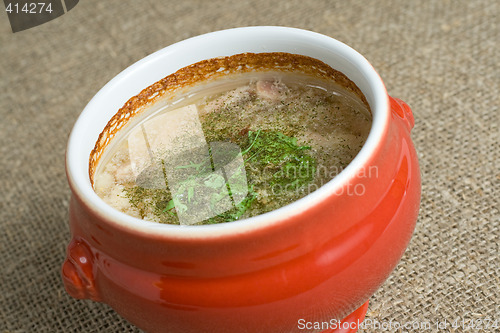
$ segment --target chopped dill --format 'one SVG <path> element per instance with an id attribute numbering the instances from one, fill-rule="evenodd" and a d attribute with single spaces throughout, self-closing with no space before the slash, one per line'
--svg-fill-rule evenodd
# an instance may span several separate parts
<path id="1" fill-rule="evenodd" d="M 190 162 L 189 164 L 176 166 L 176 170 L 191 169 L 197 170 L 195 174 L 190 174 L 176 190 L 176 195 L 172 195 L 169 188 L 163 189 L 154 189 L 144 188 L 137 185 L 125 189 L 126 196 L 132 206 L 138 209 L 143 219 L 150 214 L 156 215 L 162 223 L 180 224 L 177 213 L 188 208 L 177 198 L 184 197 L 190 203 L 197 200 L 197 194 L 209 189 L 218 193 L 209 204 L 216 205 L 218 200 L 228 192 L 232 199 L 238 194 L 246 193 L 245 197 L 237 203 L 233 203 L 233 208 L 204 221 L 200 224 L 210 224 L 228 222 L 251 216 L 253 211 L 257 208 L 261 210 L 268 201 L 282 202 L 282 191 L 299 190 L 314 180 L 316 162 L 307 152 L 311 147 L 298 145 L 296 138 L 287 136 L 278 131 L 266 131 L 259 129 L 255 131 L 249 130 L 244 137 L 240 138 L 240 146 L 246 174 L 247 184 L 240 184 L 236 181 L 225 178 L 214 171 L 209 160 L 198 163 Z M 267 191 L 267 199 L 261 195 L 262 191 Z"/>

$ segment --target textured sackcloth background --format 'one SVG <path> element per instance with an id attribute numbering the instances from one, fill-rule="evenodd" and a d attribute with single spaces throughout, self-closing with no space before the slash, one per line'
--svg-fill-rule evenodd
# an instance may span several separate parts
<path id="1" fill-rule="evenodd" d="M 412 135 L 420 159 L 423 184 L 421 210 L 415 233 L 407 252 L 391 276 L 372 298 L 367 317 L 386 325 L 385 329 L 368 328 L 363 332 L 495 332 L 495 329 L 466 330 L 461 323 L 477 319 L 500 320 L 499 199 L 500 168 L 499 124 L 500 84 L 500 2 L 495 0 L 371 1 L 313 1 L 297 0 L 275 1 L 191 1 L 85 0 L 61 17 L 45 24 L 19 33 L 12 33 L 5 13 L 0 14 L 0 301 L 0 332 L 139 332 L 105 304 L 71 299 L 65 292 L 60 277 L 60 269 L 70 237 L 67 224 L 69 191 L 65 178 L 64 156 L 67 137 L 78 115 L 95 93 L 109 80 L 132 63 L 169 44 L 196 35 L 226 28 L 251 25 L 282 25 L 308 29 L 334 37 L 354 47 L 370 61 L 383 78 L 391 95 L 401 98 L 412 106 L 416 120 Z M 391 323 L 431 323 L 433 328 L 400 330 L 386 326 Z M 459 328 L 436 329 L 436 322 L 458 320 Z"/>

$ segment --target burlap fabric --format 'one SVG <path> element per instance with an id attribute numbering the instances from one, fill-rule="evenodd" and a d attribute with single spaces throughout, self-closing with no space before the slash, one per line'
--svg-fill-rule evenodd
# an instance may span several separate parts
<path id="1" fill-rule="evenodd" d="M 500 97 L 500 1 L 439 0 L 430 1 L 311 1 L 297 0 L 275 1 L 158 1 L 86 0 L 58 19 L 22 32 L 12 33 L 5 13 L 0 14 L 0 293 L 0 332 L 139 332 L 104 304 L 74 300 L 65 293 L 60 276 L 60 269 L 70 235 L 67 224 L 69 191 L 65 178 L 64 156 L 67 137 L 78 115 L 94 94 L 110 79 L 132 63 L 167 45 L 198 34 L 233 27 L 253 25 L 282 25 L 308 29 L 332 36 L 350 45 L 366 56 L 383 78 L 391 95 L 401 98 L 411 105 L 417 122 L 411 133 L 420 159 L 423 184 L 420 216 L 413 239 L 401 262 L 382 288 L 372 297 L 367 318 L 384 327 L 364 327 L 362 332 L 500 332 L 499 188 L 500 178 L 499 113 Z M 483 328 L 488 320 L 498 320 L 498 328 Z"/>

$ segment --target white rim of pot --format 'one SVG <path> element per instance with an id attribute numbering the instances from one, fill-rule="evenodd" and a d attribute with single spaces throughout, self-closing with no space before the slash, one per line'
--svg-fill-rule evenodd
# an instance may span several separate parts
<path id="1" fill-rule="evenodd" d="M 294 28 L 264 26 L 228 29 L 197 36 L 168 46 L 140 60 L 117 75 L 97 93 L 84 109 L 75 124 L 69 138 L 66 155 L 66 167 L 68 180 L 74 194 L 98 216 L 120 228 L 147 236 L 189 239 L 198 238 L 217 238 L 245 233 L 282 223 L 293 216 L 299 214 L 336 193 L 347 183 L 367 166 L 378 149 L 389 122 L 389 102 L 387 92 L 382 80 L 370 63 L 360 54 L 350 47 L 335 39 L 318 33 Z M 96 128 L 96 121 L 103 109 L 102 103 L 110 93 L 126 81 L 131 80 L 143 69 L 153 66 L 163 59 L 185 50 L 219 44 L 221 47 L 202 52 L 204 57 L 196 61 L 197 53 L 191 57 L 182 57 L 181 61 L 175 62 L 176 67 L 165 73 L 159 73 L 157 78 L 148 78 L 150 83 L 138 83 L 144 86 L 131 87 L 125 100 L 114 102 L 116 107 L 109 111 L 116 112 L 126 100 L 148 86 L 178 69 L 200 60 L 246 52 L 259 53 L 254 49 L 238 52 L 238 48 L 244 50 L 249 39 L 258 40 L 261 52 L 285 52 L 307 55 L 320 60 L 347 75 L 360 88 L 370 104 L 373 117 L 372 126 L 367 140 L 357 155 L 346 168 L 330 181 L 312 193 L 288 205 L 267 213 L 238 221 L 208 225 L 185 226 L 164 224 L 138 219 L 121 212 L 108 205 L 94 192 L 89 179 L 88 167 L 89 155 L 102 128 Z M 329 55 L 341 62 L 340 69 L 333 63 L 327 61 Z M 231 38 L 240 42 L 241 45 L 227 45 Z M 112 114 L 105 119 L 104 126 L 110 118 Z"/>

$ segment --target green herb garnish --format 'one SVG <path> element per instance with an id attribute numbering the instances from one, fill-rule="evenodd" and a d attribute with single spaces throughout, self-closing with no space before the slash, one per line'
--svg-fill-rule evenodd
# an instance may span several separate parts
<path id="1" fill-rule="evenodd" d="M 198 195 L 203 192 L 212 193 L 209 204 L 214 209 L 221 200 L 230 196 L 233 207 L 225 212 L 201 222 L 201 224 L 212 224 L 232 221 L 262 213 L 272 207 L 269 203 L 278 203 L 283 204 L 283 192 L 289 192 L 289 197 L 300 196 L 298 193 L 314 180 L 316 161 L 308 153 L 311 147 L 298 145 L 296 138 L 287 136 L 279 131 L 266 131 L 260 129 L 256 131 L 248 130 L 245 137 L 240 137 L 239 142 L 244 163 L 244 168 L 237 169 L 232 175 L 213 171 L 212 154 L 199 163 L 190 162 L 189 164 L 176 166 L 175 169 L 180 172 L 191 169 L 196 171 L 187 174 L 186 178 L 177 188 L 174 196 L 167 185 L 167 189 L 147 189 L 136 185 L 124 190 L 132 206 L 138 209 L 143 217 L 152 214 L 158 217 L 161 222 L 179 224 L 177 213 L 184 212 L 187 208 L 186 203 L 198 203 Z M 245 172 L 243 179 L 241 172 Z"/>

